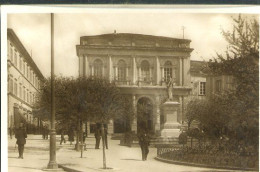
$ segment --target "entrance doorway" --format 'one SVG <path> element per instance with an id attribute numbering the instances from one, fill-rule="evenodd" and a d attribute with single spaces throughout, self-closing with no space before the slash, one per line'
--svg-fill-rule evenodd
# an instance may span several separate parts
<path id="1" fill-rule="evenodd" d="M 141 130 L 145 130 L 149 132 L 154 132 L 153 119 L 153 105 L 150 99 L 148 98 L 142 97 L 144 98 L 140 98 L 137 103 L 137 132 L 138 134 Z"/>

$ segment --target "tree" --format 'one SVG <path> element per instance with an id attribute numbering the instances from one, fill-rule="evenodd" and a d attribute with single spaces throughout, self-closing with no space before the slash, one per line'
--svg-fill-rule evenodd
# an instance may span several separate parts
<path id="1" fill-rule="evenodd" d="M 100 78 L 91 77 L 87 78 L 86 77 L 74 78 L 63 77 L 55 77 L 55 97 L 56 119 L 58 124 L 58 127 L 63 128 L 70 126 L 77 128 L 77 138 L 76 149 L 79 150 L 79 140 L 82 144 L 82 126 L 84 121 L 100 123 L 102 128 L 103 154 L 103 167 L 106 168 L 105 152 L 104 141 L 104 124 L 108 123 L 112 119 L 121 117 L 123 120 L 127 120 L 131 122 L 134 116 L 133 106 L 130 100 L 130 98 L 125 95 L 122 95 L 119 88 L 113 83 L 106 79 Z M 39 117 L 46 120 L 49 120 L 51 102 L 50 101 L 50 79 L 47 79 L 40 91 L 36 105 L 38 110 L 36 111 Z"/>
<path id="2" fill-rule="evenodd" d="M 259 135 L 258 131 L 259 121 L 258 114 L 259 116 L 259 24 L 256 18 L 249 20 L 239 14 L 238 18 L 233 18 L 234 23 L 234 27 L 232 31 L 223 31 L 223 35 L 229 44 L 229 46 L 224 55 L 218 53 L 214 60 L 209 62 L 209 70 L 212 74 L 219 75 L 232 75 L 235 80 L 235 89 L 225 94 L 229 96 L 226 100 L 228 100 L 229 109 L 231 109 L 230 114 L 230 120 L 227 128 L 230 132 L 230 134 L 237 143 L 243 142 L 248 145 L 255 145 L 257 148 Z"/>

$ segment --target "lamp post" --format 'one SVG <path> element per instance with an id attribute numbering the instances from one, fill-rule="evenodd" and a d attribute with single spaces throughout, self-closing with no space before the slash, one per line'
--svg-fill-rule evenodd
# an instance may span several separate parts
<path id="1" fill-rule="evenodd" d="M 51 122 L 50 139 L 50 160 L 47 168 L 50 169 L 58 169 L 58 165 L 56 162 L 56 138 L 55 121 L 55 99 L 54 95 L 55 91 L 54 86 L 54 50 L 53 46 L 54 42 L 54 15 L 55 14 L 51 13 Z"/>

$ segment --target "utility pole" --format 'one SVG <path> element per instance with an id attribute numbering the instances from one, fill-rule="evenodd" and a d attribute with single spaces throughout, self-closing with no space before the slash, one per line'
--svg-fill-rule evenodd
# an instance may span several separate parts
<path id="1" fill-rule="evenodd" d="M 50 139 L 50 160 L 47 168 L 50 169 L 58 169 L 58 165 L 56 162 L 56 138 L 55 121 L 55 96 L 54 77 L 54 15 L 55 14 L 51 13 L 51 122 Z"/>
<path id="2" fill-rule="evenodd" d="M 182 27 L 183 35 L 183 40 L 184 38 L 184 30 L 186 29 L 183 25 Z"/>

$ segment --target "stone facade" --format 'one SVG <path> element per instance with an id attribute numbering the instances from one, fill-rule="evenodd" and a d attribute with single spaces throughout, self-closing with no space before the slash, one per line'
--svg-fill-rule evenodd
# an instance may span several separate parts
<path id="1" fill-rule="evenodd" d="M 27 123 L 28 124 L 32 124 L 39 127 L 40 122 L 38 118 L 36 118 L 32 115 L 33 105 L 36 99 L 36 95 L 39 90 L 41 83 L 44 79 L 42 74 L 34 62 L 32 58 L 28 53 L 21 42 L 12 29 L 7 29 L 7 48 L 8 80 L 8 128 L 18 127 L 20 126 L 15 126 L 15 117 L 14 113 L 18 107 L 20 113 L 22 113 Z"/>
<path id="2" fill-rule="evenodd" d="M 179 123 L 183 123 L 183 107 L 185 99 L 188 97 L 192 89 L 191 86 L 190 61 L 190 54 L 193 50 L 190 46 L 190 40 L 137 34 L 116 33 L 93 36 L 84 36 L 80 38 L 80 45 L 76 45 L 77 55 L 79 59 L 79 76 L 97 76 L 107 78 L 111 81 L 115 81 L 120 88 L 123 94 L 132 96 L 134 106 L 137 107 L 137 103 L 142 100 L 145 99 L 152 104 L 152 111 L 150 115 L 151 130 L 155 132 L 159 132 L 164 121 L 160 106 L 166 101 L 167 93 L 166 83 L 170 76 L 174 79 L 175 83 L 173 90 L 173 98 L 180 103 L 177 115 L 177 119 Z M 110 133 L 117 133 L 116 127 L 115 120 L 110 127 Z M 137 131 L 137 125 L 138 121 L 136 118 L 132 125 L 132 130 Z"/>

